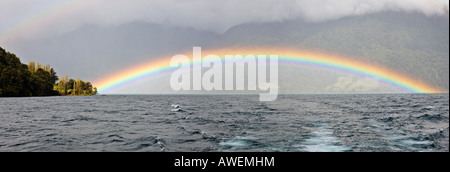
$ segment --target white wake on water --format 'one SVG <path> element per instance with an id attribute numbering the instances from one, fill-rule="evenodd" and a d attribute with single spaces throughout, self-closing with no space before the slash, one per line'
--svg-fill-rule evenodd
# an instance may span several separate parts
<path id="1" fill-rule="evenodd" d="M 296 147 L 299 147 L 300 152 L 301 151 L 312 152 L 343 152 L 351 150 L 346 146 L 342 144 L 341 143 L 341 142 L 337 137 L 333 136 L 333 131 L 329 125 L 324 123 L 321 123 L 316 126 L 315 130 L 311 133 L 311 137 L 303 142 L 301 145 L 297 145 Z"/>

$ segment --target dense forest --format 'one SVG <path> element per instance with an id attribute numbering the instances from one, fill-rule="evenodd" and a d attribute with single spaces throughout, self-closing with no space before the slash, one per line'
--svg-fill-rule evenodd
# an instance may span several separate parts
<path id="1" fill-rule="evenodd" d="M 94 95 L 97 93 L 97 89 L 89 82 L 85 82 L 79 79 L 76 80 L 68 79 L 67 75 L 63 78 L 59 79 L 55 71 L 48 65 L 44 65 L 37 63 L 37 65 L 32 61 L 27 65 L 21 63 L 20 59 L 15 54 L 8 52 L 0 47 L 0 97 L 16 97 L 39 96 L 73 95 Z M 59 80 L 61 80 L 57 83 L 56 83 Z"/>

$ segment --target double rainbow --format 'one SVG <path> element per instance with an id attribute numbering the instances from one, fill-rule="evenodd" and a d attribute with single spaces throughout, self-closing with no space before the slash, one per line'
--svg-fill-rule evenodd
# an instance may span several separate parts
<path id="1" fill-rule="evenodd" d="M 246 48 L 242 49 L 221 49 L 209 51 L 202 51 L 202 57 L 210 54 L 214 54 L 223 58 L 226 55 L 233 55 L 240 54 L 245 56 L 250 54 L 257 55 L 279 55 L 279 64 L 284 65 L 305 66 L 351 74 L 356 76 L 370 78 L 405 93 L 439 93 L 443 91 L 420 81 L 392 70 L 375 65 L 355 60 L 351 58 L 314 52 L 301 51 L 293 49 L 281 48 Z M 92 83 L 97 86 L 99 93 L 105 94 L 117 89 L 136 82 L 169 73 L 177 69 L 170 67 L 171 56 L 156 60 L 152 60 L 141 65 L 132 67 L 103 78 Z M 183 55 L 189 55 L 193 52 L 188 52 Z"/>
<path id="2" fill-rule="evenodd" d="M 279 48 L 271 49 L 249 48 L 239 50 L 225 49 L 203 52 L 203 54 L 215 54 L 220 56 L 240 54 L 244 55 L 249 54 L 256 54 L 279 55 L 279 62 L 283 64 L 299 66 L 309 66 L 347 73 L 362 77 L 368 77 L 407 93 L 436 93 L 442 91 L 413 78 L 399 73 L 395 71 L 367 63 L 356 61 L 354 59 L 333 55 Z M 17 20 L 17 23 L 9 23 L 10 27 L 0 30 L 0 43 L 4 43 L 9 40 L 13 40 L 18 37 L 23 33 L 45 28 L 49 23 L 63 19 L 63 17 L 77 12 L 82 10 L 87 6 L 91 5 L 98 1 L 86 0 L 61 0 L 56 3 L 52 3 L 47 5 L 38 12 L 31 13 L 22 20 Z M 98 88 L 100 93 L 107 93 L 117 88 L 142 80 L 158 76 L 175 70 L 169 67 L 171 58 L 167 57 L 156 60 L 152 60 L 142 65 L 136 66 L 105 77 L 93 82 Z"/>

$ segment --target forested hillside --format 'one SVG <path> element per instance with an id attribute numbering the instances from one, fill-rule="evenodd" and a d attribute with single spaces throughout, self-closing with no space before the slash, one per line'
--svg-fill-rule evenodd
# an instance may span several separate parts
<path id="1" fill-rule="evenodd" d="M 0 96 L 12 97 L 23 96 L 42 96 L 57 95 L 57 91 L 53 91 L 53 84 L 57 81 L 56 73 L 48 65 L 44 67 L 38 65 L 38 68 L 34 68 L 34 66 L 30 68 L 26 65 L 21 63 L 20 59 L 14 54 L 8 52 L 0 47 Z"/>
<path id="2" fill-rule="evenodd" d="M 88 81 L 87 83 L 79 79 L 75 81 L 66 77 L 67 83 L 63 79 L 58 85 L 54 85 L 59 78 L 53 68 L 48 65 L 44 65 L 31 61 L 28 65 L 22 64 L 19 58 L 14 54 L 7 51 L 0 47 L 0 97 L 15 97 L 38 96 L 45 96 L 64 95 L 68 94 L 75 95 L 89 95 L 96 94 L 96 90 Z M 57 86 L 64 86 L 64 89 L 61 89 Z"/>
<path id="3" fill-rule="evenodd" d="M 363 16 L 349 17 L 338 20 L 321 23 L 310 23 L 302 21 L 293 21 L 281 23 L 257 23 L 240 25 L 233 28 L 223 35 L 225 42 L 220 43 L 226 45 L 245 46 L 254 44 L 271 46 L 275 45 L 280 46 L 294 47 L 300 49 L 311 50 L 354 57 L 367 62 L 393 69 L 421 80 L 445 90 L 449 90 L 449 25 L 448 18 L 440 17 L 428 17 L 421 14 L 411 13 L 387 12 Z"/>

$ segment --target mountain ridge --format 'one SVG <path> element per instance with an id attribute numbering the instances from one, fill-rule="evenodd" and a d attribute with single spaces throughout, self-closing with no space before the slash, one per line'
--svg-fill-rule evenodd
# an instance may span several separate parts
<path id="1" fill-rule="evenodd" d="M 76 73 L 80 76 L 89 80 L 94 80 L 124 68 L 128 68 L 146 61 L 173 53 L 180 53 L 192 50 L 192 46 L 200 46 L 204 49 L 212 49 L 224 47 L 255 46 L 271 46 L 296 48 L 304 50 L 316 51 L 356 58 L 362 61 L 392 69 L 420 80 L 444 90 L 449 90 L 449 27 L 448 18 L 434 16 L 430 17 L 417 13 L 391 12 L 384 12 L 360 16 L 353 16 L 325 22 L 307 22 L 300 19 L 282 22 L 248 23 L 242 24 L 232 27 L 223 33 L 200 31 L 190 28 L 175 27 L 141 22 L 133 22 L 111 28 L 105 28 L 94 25 L 87 25 L 72 32 L 46 39 L 26 40 L 20 41 L 10 49 L 21 57 L 35 57 L 44 62 L 58 60 L 62 63 L 68 59 L 73 61 L 69 64 L 64 64 L 59 69 L 54 65 L 56 70 L 69 74 Z M 96 69 L 92 72 L 88 70 L 78 71 L 72 71 L 71 65 L 81 66 L 86 69 Z M 320 87 L 324 89 L 332 83 L 327 80 L 327 86 Z M 312 85 L 310 89 L 316 88 Z"/>

